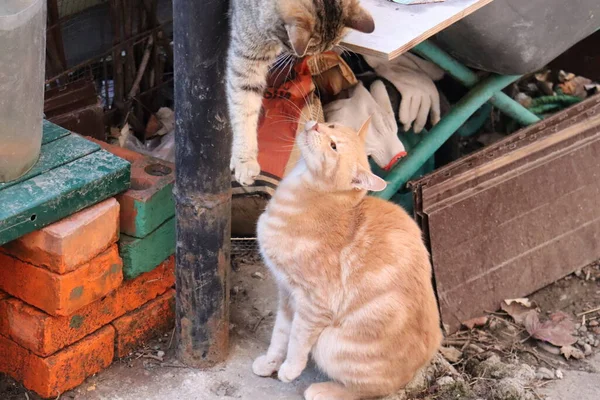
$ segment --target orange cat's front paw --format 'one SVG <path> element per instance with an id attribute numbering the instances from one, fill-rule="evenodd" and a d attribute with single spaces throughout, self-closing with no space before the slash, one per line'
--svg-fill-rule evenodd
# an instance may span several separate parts
<path id="1" fill-rule="evenodd" d="M 264 377 L 268 377 L 272 375 L 278 370 L 281 365 L 282 361 L 273 360 L 269 360 L 265 354 L 261 356 L 257 357 L 253 363 L 252 367 L 253 373 L 259 376 Z"/>
<path id="2" fill-rule="evenodd" d="M 300 376 L 305 367 L 304 365 L 293 365 L 285 361 L 281 366 L 278 373 L 278 377 L 280 381 L 287 383 L 291 382 Z"/>

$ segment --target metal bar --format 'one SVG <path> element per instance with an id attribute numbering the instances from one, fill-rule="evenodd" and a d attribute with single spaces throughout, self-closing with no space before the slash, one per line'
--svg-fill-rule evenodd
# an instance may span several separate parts
<path id="1" fill-rule="evenodd" d="M 505 87 L 518 80 L 521 76 L 506 76 L 492 75 L 478 84 L 464 97 L 454 107 L 440 122 L 429 131 L 409 154 L 406 158 L 400 161 L 386 177 L 388 184 L 387 188 L 382 192 L 374 193 L 375 196 L 389 200 L 398 190 L 403 188 L 418 170 L 457 130 L 461 126 L 484 104 Z"/>
<path id="2" fill-rule="evenodd" d="M 417 54 L 431 61 L 436 64 L 454 78 L 470 89 L 479 82 L 479 76 L 452 57 L 430 41 L 425 41 L 420 44 L 411 50 Z M 539 122 L 540 118 L 512 99 L 507 95 L 500 91 L 489 101 L 495 106 L 503 112 L 525 126 Z"/>
<path id="3" fill-rule="evenodd" d="M 176 187 L 175 192 L 177 227 L 176 268 L 177 296 L 176 330 L 178 341 L 177 355 L 180 361 L 192 367 L 207 367 L 224 360 L 227 354 L 229 331 L 229 292 L 231 197 L 231 176 L 229 165 L 231 150 L 231 134 L 228 122 L 224 78 L 229 34 L 227 17 L 228 1 L 205 1 L 173 0 L 174 23 L 176 128 Z"/>

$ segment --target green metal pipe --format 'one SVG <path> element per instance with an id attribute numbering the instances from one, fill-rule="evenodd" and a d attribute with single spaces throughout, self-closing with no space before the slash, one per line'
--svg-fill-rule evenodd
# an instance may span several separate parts
<path id="1" fill-rule="evenodd" d="M 454 107 L 439 123 L 430 130 L 404 160 L 400 161 L 392 171 L 386 177 L 389 186 L 383 191 L 372 195 L 389 200 L 397 191 L 403 188 L 419 169 L 450 137 L 461 126 L 484 104 L 492 98 L 496 93 L 520 78 L 520 76 L 506 76 L 492 75 L 478 84 L 464 97 Z"/>
<path id="2" fill-rule="evenodd" d="M 425 41 L 413 48 L 411 51 L 431 61 L 436 64 L 450 75 L 468 88 L 474 87 L 479 81 L 479 76 L 452 57 L 430 41 Z M 492 104 L 509 116 L 525 126 L 539 122 L 540 118 L 512 99 L 507 95 L 500 91 L 489 100 Z"/>

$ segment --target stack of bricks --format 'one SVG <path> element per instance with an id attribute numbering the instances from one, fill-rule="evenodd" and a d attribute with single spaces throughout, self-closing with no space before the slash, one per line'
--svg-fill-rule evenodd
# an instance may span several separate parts
<path id="1" fill-rule="evenodd" d="M 175 207 L 172 193 L 175 179 L 174 165 L 167 162 L 103 142 L 88 138 L 101 146 L 107 151 L 130 162 L 131 166 L 131 186 L 129 190 L 115 197 L 121 205 L 120 222 L 121 238 L 119 242 L 119 251 L 123 259 L 125 279 L 132 279 L 140 274 L 151 270 L 175 252 L 176 235 L 175 230 Z"/>
<path id="2" fill-rule="evenodd" d="M 156 189 L 151 179 L 141 180 L 117 199 L 110 199 L 10 243 L 0 249 L 0 372 L 6 373 L 43 397 L 54 397 L 81 384 L 85 379 L 110 365 L 113 360 L 128 355 L 142 343 L 172 328 L 174 320 L 174 233 L 168 246 L 164 237 L 173 230 L 168 219 L 159 222 L 146 206 L 161 207 L 151 199 L 164 193 Z M 126 232 L 118 243 L 120 222 L 126 221 Z M 137 167 L 145 169 L 144 163 L 139 162 Z M 161 174 L 157 179 L 165 176 L 166 169 Z"/>

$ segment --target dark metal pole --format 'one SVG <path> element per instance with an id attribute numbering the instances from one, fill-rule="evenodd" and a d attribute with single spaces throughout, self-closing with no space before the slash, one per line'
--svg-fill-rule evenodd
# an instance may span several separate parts
<path id="1" fill-rule="evenodd" d="M 177 248 L 176 252 L 177 312 L 176 327 L 179 360 L 187 365 L 200 368 L 210 366 L 225 359 L 228 347 L 229 315 L 229 296 L 228 273 L 230 266 L 231 179 L 229 167 L 231 136 L 228 122 L 224 84 L 225 61 L 229 37 L 227 15 L 228 1 L 173 0 L 174 20 L 175 100 L 176 116 L 176 186 Z"/>

